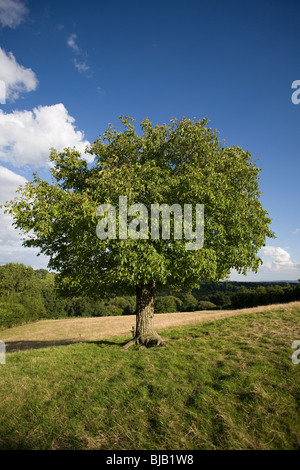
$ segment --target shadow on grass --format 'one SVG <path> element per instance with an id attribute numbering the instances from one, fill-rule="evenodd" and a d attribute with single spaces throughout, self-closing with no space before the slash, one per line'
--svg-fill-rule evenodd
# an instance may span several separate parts
<path id="1" fill-rule="evenodd" d="M 114 346 L 123 347 L 126 342 L 102 340 L 96 341 L 86 341 L 78 339 L 79 340 L 63 340 L 41 341 L 8 341 L 4 344 L 6 344 L 6 352 L 13 352 L 29 350 L 33 350 L 51 347 L 61 346 L 65 346 L 73 344 L 83 343 L 88 344 L 94 344 L 102 348 L 108 346 Z"/>

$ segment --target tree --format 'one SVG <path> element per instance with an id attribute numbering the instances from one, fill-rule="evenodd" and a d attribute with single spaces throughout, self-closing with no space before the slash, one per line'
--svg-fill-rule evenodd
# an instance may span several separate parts
<path id="1" fill-rule="evenodd" d="M 182 308 L 182 301 L 178 298 L 174 296 L 168 295 L 166 296 L 157 296 L 155 300 L 155 313 L 171 313 L 180 311 Z"/>
<path id="2" fill-rule="evenodd" d="M 207 310 L 216 309 L 216 305 L 213 303 L 209 301 L 200 300 L 197 306 L 197 310 Z"/>
<path id="3" fill-rule="evenodd" d="M 19 197 L 6 204 L 6 211 L 12 215 L 16 227 L 31 235 L 22 244 L 29 247 L 36 247 L 50 257 L 49 268 L 59 272 L 56 278 L 59 288 L 68 295 L 100 297 L 106 292 L 118 294 L 121 290 L 136 294 L 136 335 L 133 342 L 145 345 L 162 344 L 162 340 L 155 331 L 153 323 L 155 291 L 167 286 L 181 291 L 199 286 L 199 279 L 216 281 L 227 278 L 232 268 L 245 274 L 248 269 L 257 270 L 261 261 L 257 254 L 267 237 L 273 237 L 267 212 L 262 208 L 258 183 L 260 170 L 252 159 L 250 153 L 239 147 L 226 147 L 219 142 L 217 132 L 208 127 L 208 120 L 172 119 L 169 124 L 153 126 L 147 118 L 142 122 L 140 136 L 135 130 L 132 118 L 120 117 L 124 129 L 120 132 L 112 125 L 85 150 L 95 158 L 90 166 L 76 149 L 66 149 L 59 153 L 53 149 L 50 153 L 52 181 L 47 182 L 34 173 L 33 180 L 19 189 Z M 125 210 L 134 204 L 144 204 L 149 214 L 151 204 L 177 204 L 183 208 L 185 204 L 204 204 L 205 239 L 202 249 L 186 250 L 186 244 L 191 238 L 185 234 L 180 240 L 177 234 L 178 226 L 171 220 L 169 236 L 151 239 L 152 219 L 147 227 L 138 215 L 129 217 L 132 233 L 135 227 L 136 238 L 126 238 L 127 232 L 122 220 L 117 217 L 115 231 L 108 218 L 105 222 L 109 237 L 105 239 L 96 238 L 96 227 L 100 220 L 97 210 L 98 206 L 105 203 L 117 208 L 121 197 L 127 197 Z M 196 230 L 197 218 L 194 210 L 189 234 Z M 101 215 L 108 216 L 108 210 Z M 184 222 L 181 218 L 181 229 Z"/>
<path id="4" fill-rule="evenodd" d="M 14 292 L 20 293 L 25 291 L 32 283 L 34 271 L 32 267 L 28 267 L 23 264 L 13 263 L 8 263 L 8 264 L 0 266 L 0 295 L 6 294 L 8 295 Z"/>
<path id="5" fill-rule="evenodd" d="M 182 304 L 182 311 L 195 311 L 198 303 L 197 299 L 191 294 L 190 293 L 186 293 L 181 296 Z"/>

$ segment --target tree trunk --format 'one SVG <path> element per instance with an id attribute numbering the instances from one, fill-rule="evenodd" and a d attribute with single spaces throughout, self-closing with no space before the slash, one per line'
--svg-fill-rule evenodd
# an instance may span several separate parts
<path id="1" fill-rule="evenodd" d="M 156 332 L 154 328 L 154 304 L 156 287 L 154 282 L 150 284 L 136 286 L 136 327 L 135 336 L 133 340 L 128 343 L 128 347 L 133 344 L 141 344 L 145 346 L 159 346 L 163 345 L 162 339 Z"/>

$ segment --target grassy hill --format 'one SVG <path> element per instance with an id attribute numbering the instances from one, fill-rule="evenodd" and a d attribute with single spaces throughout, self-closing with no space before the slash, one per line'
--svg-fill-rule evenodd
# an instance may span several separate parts
<path id="1" fill-rule="evenodd" d="M 137 346 L 125 352 L 121 345 L 129 335 L 97 338 L 77 338 L 77 342 L 70 341 L 59 320 L 55 321 L 58 340 L 41 338 L 42 344 L 34 343 L 30 337 L 30 324 L 1 332 L 1 338 L 14 344 L 7 356 L 7 365 L 0 365 L 0 414 L 0 449 L 152 449 L 174 450 L 195 449 L 300 449 L 300 366 L 292 363 L 292 342 L 300 337 L 300 303 L 294 303 L 265 309 L 258 309 L 214 321 L 194 323 L 158 331 L 167 341 L 165 347 L 139 350 Z M 17 351 L 16 343 L 22 339 L 30 345 Z M 31 325 L 32 329 L 37 328 L 39 323 Z"/>

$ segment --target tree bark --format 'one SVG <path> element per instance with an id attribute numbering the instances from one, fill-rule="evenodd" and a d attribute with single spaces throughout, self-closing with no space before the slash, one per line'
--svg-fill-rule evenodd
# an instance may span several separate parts
<path id="1" fill-rule="evenodd" d="M 154 282 L 149 284 L 136 286 L 136 329 L 134 339 L 128 343 L 125 347 L 129 347 L 133 344 L 141 344 L 148 347 L 151 346 L 159 346 L 163 345 L 163 340 L 156 332 L 154 328 L 154 304 L 156 287 Z"/>

